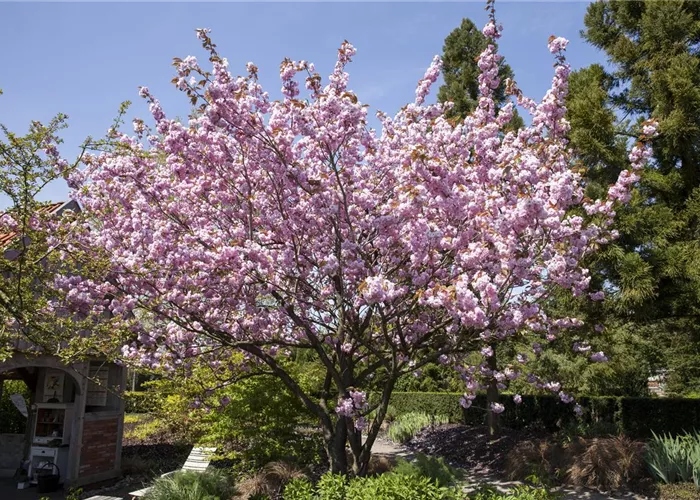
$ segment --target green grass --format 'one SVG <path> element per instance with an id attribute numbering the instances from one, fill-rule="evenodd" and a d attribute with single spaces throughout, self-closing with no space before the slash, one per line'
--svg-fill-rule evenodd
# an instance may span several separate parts
<path id="1" fill-rule="evenodd" d="M 164 427 L 164 423 L 154 416 L 149 414 L 126 414 L 124 418 L 124 439 L 145 440 L 163 431 Z"/>
<path id="2" fill-rule="evenodd" d="M 135 424 L 151 418 L 150 414 L 128 413 L 130 414 L 125 414 L 124 419 L 124 424 Z"/>

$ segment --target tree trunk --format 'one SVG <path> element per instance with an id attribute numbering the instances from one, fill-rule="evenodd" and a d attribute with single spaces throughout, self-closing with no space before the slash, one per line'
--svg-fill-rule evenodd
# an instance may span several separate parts
<path id="1" fill-rule="evenodd" d="M 347 436 L 346 417 L 341 417 L 336 420 L 335 430 L 325 437 L 326 445 L 326 450 L 329 461 L 329 468 L 332 473 L 337 474 L 347 474 L 348 468 L 346 448 Z"/>
<path id="2" fill-rule="evenodd" d="M 499 400 L 499 390 L 497 385 L 498 383 L 493 377 L 489 383 L 487 390 L 487 422 L 489 435 L 494 437 L 500 434 L 500 428 L 499 415 L 492 410 L 492 403 L 497 403 Z M 494 371 L 497 370 L 497 361 L 496 357 L 495 346 L 492 346 L 493 350 L 493 355 L 488 360 L 488 368 Z"/>
<path id="3" fill-rule="evenodd" d="M 365 441 L 359 449 L 359 455 L 356 459 L 357 466 L 356 475 L 363 476 L 369 472 L 369 465 L 371 457 L 371 450 L 380 430 L 388 409 L 390 398 L 396 383 L 396 377 L 392 376 L 386 383 L 382 392 L 382 398 L 376 410 L 375 419 L 369 427 L 367 431 L 367 437 Z"/>
<path id="4" fill-rule="evenodd" d="M 362 432 L 354 427 L 356 423 L 352 418 L 338 417 L 334 428 L 330 429 L 324 426 L 325 449 L 329 459 L 329 470 L 335 474 L 351 474 L 355 476 L 364 476 L 368 474 L 372 447 L 376 439 L 386 414 L 391 393 L 395 384 L 395 380 L 390 380 L 384 388 L 381 401 L 376 409 L 375 418 L 367 429 L 367 434 L 363 443 Z"/>

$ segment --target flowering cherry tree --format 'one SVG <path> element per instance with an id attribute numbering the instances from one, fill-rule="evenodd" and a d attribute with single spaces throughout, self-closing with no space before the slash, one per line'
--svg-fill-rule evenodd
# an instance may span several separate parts
<path id="1" fill-rule="evenodd" d="M 256 66 L 247 64 L 247 76 L 233 77 L 205 30 L 197 30 L 212 67 L 209 72 L 193 57 L 175 60 L 177 75 L 173 81 L 198 107 L 186 124 L 167 117 L 156 97 L 143 87 L 140 94 L 149 102 L 156 130 L 136 120 L 135 135 L 117 134 L 114 149 L 85 158 L 86 169 L 69 177 L 76 196 L 93 222 L 81 227 L 75 245 L 111 262 L 111 274 L 103 278 L 59 280 L 61 286 L 70 287 L 74 309 L 103 313 L 106 309 L 129 325 L 133 340 L 123 347 L 124 356 L 146 366 L 185 370 L 194 358 L 244 374 L 275 374 L 320 421 L 332 470 L 364 474 L 396 380 L 432 361 L 453 365 L 465 381 L 464 407 L 470 406 L 476 392 L 496 380 L 501 385 L 527 373 L 516 366 L 500 371 L 488 363 L 498 342 L 525 334 L 542 338 L 532 346 L 535 355 L 562 330 L 581 326 L 576 318 L 549 318 L 540 306 L 557 286 L 599 300 L 602 293 L 588 290 L 589 277 L 581 259 L 615 236 L 610 229 L 616 203 L 625 201 L 649 152 L 641 142 L 630 152 L 631 170 L 623 172 L 605 200 L 584 200 L 582 181 L 567 150 L 565 108 L 569 68 L 562 55 L 568 41 L 552 37 L 548 46 L 556 61 L 551 88 L 539 103 L 523 96 L 512 81 L 507 86 L 516 103 L 531 115 L 531 126 L 504 133 L 514 111 L 514 102 L 496 112 L 493 94 L 498 85 L 499 56 L 491 44 L 479 57 L 479 107 L 461 123 L 452 124 L 444 116 L 449 106 L 424 102 L 442 67 L 437 56 L 417 86 L 415 100 L 392 117 L 379 113 L 380 132 L 368 127 L 367 107 L 350 89 L 346 67 L 356 51 L 348 41 L 341 45 L 333 72 L 325 85 L 310 62 L 285 60 L 280 67 L 283 98 L 274 102 L 258 83 Z M 302 349 L 322 367 L 325 379 L 321 395 L 308 393 L 285 367 L 284 358 Z M 530 381 L 573 401 L 558 384 L 529 375 Z M 492 17 L 482 32 L 493 41 L 501 32 Z M 469 367 L 464 360 L 469 353 L 480 353 L 483 363 Z M 649 121 L 642 139 L 651 138 L 656 127 Z M 581 355 L 590 356 L 590 345 L 576 345 Z M 504 407 L 496 402 L 488 411 L 499 412 Z M 604 353 L 595 353 L 593 361 L 603 361 Z"/>

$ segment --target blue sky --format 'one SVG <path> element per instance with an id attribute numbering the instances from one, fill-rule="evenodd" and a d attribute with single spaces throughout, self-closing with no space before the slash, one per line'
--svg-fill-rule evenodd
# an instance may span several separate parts
<path id="1" fill-rule="evenodd" d="M 138 86 L 145 85 L 162 101 L 167 115 L 185 117 L 190 108 L 185 97 L 172 86 L 171 58 L 192 55 L 205 58 L 194 32 L 195 28 L 208 27 L 221 55 L 227 58 L 234 74 L 244 73 L 247 60 L 259 67 L 260 80 L 274 98 L 279 95 L 278 65 L 284 57 L 312 61 L 323 76 L 334 66 L 337 46 L 346 38 L 359 50 L 349 69 L 351 86 L 362 102 L 392 114 L 413 98 L 416 83 L 435 54 L 441 54 L 444 38 L 467 16 L 480 26 L 487 21 L 482 2 L 338 3 L 0 3 L 0 45 L 3 49 L 3 62 L 0 68 L 0 121 L 16 132 L 24 132 L 31 120 L 46 120 L 61 111 L 70 117 L 62 152 L 69 160 L 77 154 L 79 144 L 88 136 L 101 137 L 110 126 L 122 100 L 134 101 L 129 115 L 148 118 L 147 106 L 138 98 Z M 527 95 L 539 99 L 550 85 L 553 59 L 546 49 L 547 38 L 553 34 L 571 39 L 567 56 L 574 69 L 605 60 L 602 54 L 579 38 L 587 2 L 501 2 L 497 2 L 497 20 L 506 27 L 499 45 L 520 86 Z M 60 182 L 49 186 L 42 195 L 42 199 L 65 200 L 69 190 Z"/>

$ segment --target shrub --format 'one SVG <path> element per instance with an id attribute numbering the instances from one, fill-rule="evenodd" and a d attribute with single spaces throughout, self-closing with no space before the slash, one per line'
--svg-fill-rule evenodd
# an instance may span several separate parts
<path id="1" fill-rule="evenodd" d="M 368 475 L 375 475 L 382 474 L 391 470 L 395 467 L 396 463 L 396 458 L 394 457 L 383 455 L 371 455 L 368 467 Z"/>
<path id="2" fill-rule="evenodd" d="M 418 453 L 412 462 L 399 458 L 396 466 L 391 472 L 398 475 L 421 477 L 426 477 L 434 481 L 440 486 L 453 486 L 462 476 L 459 470 L 453 468 L 445 462 L 443 458 L 437 458 Z"/>
<path id="3" fill-rule="evenodd" d="M 406 442 L 416 435 L 421 430 L 432 425 L 436 425 L 443 424 L 448 422 L 448 416 L 432 414 L 432 415 L 422 412 L 413 412 L 399 415 L 394 422 L 390 425 L 387 433 L 389 438 L 393 441 L 402 443 Z"/>
<path id="4" fill-rule="evenodd" d="M 349 482 L 344 500 L 456 500 L 464 498 L 459 489 L 439 486 L 428 478 L 412 476 L 402 476 L 394 474 L 386 474 L 370 478 L 356 478 Z"/>
<path id="5" fill-rule="evenodd" d="M 551 440 L 529 440 L 518 443 L 507 455 L 505 465 L 506 476 L 511 480 L 524 480 L 534 475 L 546 480 L 560 479 L 564 477 L 571 462 L 570 453 L 562 443 Z"/>
<path id="6" fill-rule="evenodd" d="M 284 490 L 283 499 L 286 500 L 313 500 L 315 497 L 315 489 L 312 482 L 305 478 L 303 479 L 294 479 L 288 483 Z"/>
<path id="7" fill-rule="evenodd" d="M 586 438 L 609 437 L 615 436 L 619 434 L 619 429 L 614 423 L 605 421 L 597 422 L 573 421 L 575 422 L 570 422 L 564 426 L 559 436 L 565 441 L 571 442 L 580 437 Z"/>
<path id="8" fill-rule="evenodd" d="M 329 474 L 324 474 L 315 487 L 307 480 L 297 480 L 290 482 L 284 491 L 283 500 L 290 500 L 436 500 L 459 500 L 465 497 L 457 488 L 442 487 L 425 477 L 400 475 L 391 473 L 373 477 L 365 477 L 348 479 L 344 476 Z"/>
<path id="9" fill-rule="evenodd" d="M 463 493 L 459 488 L 440 486 L 426 477 L 398 474 L 393 472 L 379 476 L 347 479 L 347 477 L 329 474 L 324 475 L 315 487 L 308 479 L 295 479 L 288 484 L 284 491 L 283 500 L 556 500 L 561 496 L 544 488 L 529 486 L 519 486 L 506 493 L 502 493 L 491 487 L 483 487 L 470 494 Z"/>
<path id="10" fill-rule="evenodd" d="M 22 434 L 26 432 L 27 418 L 23 416 L 11 401 L 10 396 L 16 393 L 22 395 L 28 403 L 30 395 L 28 387 L 23 381 L 17 380 L 5 380 L 3 385 L 2 396 L 0 399 L 0 433 Z"/>
<path id="11" fill-rule="evenodd" d="M 325 474 L 320 479 L 317 485 L 318 496 L 320 500 L 344 500 L 346 496 L 346 491 L 348 487 L 348 481 L 347 476 L 331 474 Z"/>
<path id="12" fill-rule="evenodd" d="M 300 428 L 307 427 L 315 422 L 298 400 L 289 393 L 279 380 L 268 376 L 255 377 L 209 392 L 206 396 L 202 394 L 202 379 L 195 376 L 189 379 L 164 379 L 147 383 L 148 392 L 157 403 L 152 415 L 157 418 L 160 426 L 181 440 L 216 446 L 221 458 L 232 460 L 235 467 L 243 473 L 258 470 L 268 463 L 278 461 L 309 464 L 319 462 L 322 448 L 319 434 L 312 432 L 299 432 Z M 193 402 L 199 396 L 202 400 L 201 407 L 194 407 Z M 204 379 L 205 385 L 210 380 Z"/>
<path id="13" fill-rule="evenodd" d="M 159 399 L 155 397 L 152 392 L 142 391 L 127 391 L 122 394 L 122 399 L 124 399 L 125 405 L 125 412 L 139 414 L 151 413 L 157 410 L 159 401 Z"/>
<path id="14" fill-rule="evenodd" d="M 464 416 L 463 411 L 459 403 L 460 394 L 454 393 L 432 393 L 410 392 L 393 392 L 390 404 L 394 410 L 395 418 L 406 413 L 419 412 L 425 413 L 431 415 L 445 415 L 450 422 L 462 422 Z"/>
<path id="15" fill-rule="evenodd" d="M 146 500 L 206 500 L 227 499 L 235 494 L 235 490 L 228 476 L 219 471 L 194 472 L 190 471 L 179 471 L 169 476 L 158 478 L 153 484 L 152 488 L 145 497 Z"/>
<path id="16" fill-rule="evenodd" d="M 645 456 L 646 462 L 652 475 L 657 481 L 667 484 L 678 482 L 695 482 L 696 487 L 700 488 L 700 433 L 675 436 L 667 435 L 654 435 L 647 445 L 647 450 Z"/>
<path id="17" fill-rule="evenodd" d="M 129 441 L 131 445 L 135 442 L 141 443 L 146 442 L 160 441 L 158 435 L 169 434 L 166 425 L 155 416 L 148 414 L 129 414 L 124 416 L 124 439 Z"/>
<path id="18" fill-rule="evenodd" d="M 535 487 L 527 485 L 519 486 L 508 492 L 501 492 L 491 487 L 484 487 L 472 493 L 467 497 L 471 500 L 555 500 L 562 497 L 560 494 L 552 492 L 544 488 Z"/>
<path id="19" fill-rule="evenodd" d="M 319 462 L 322 448 L 321 436 L 315 432 L 300 431 L 300 428 L 309 428 L 317 423 L 309 414 L 296 397 L 292 396 L 282 385 L 280 381 L 272 377 L 265 376 L 249 379 L 233 385 L 213 396 L 219 399 L 228 398 L 229 403 L 202 416 L 202 432 L 200 442 L 221 446 L 222 442 L 227 444 L 227 457 L 237 460 L 244 466 L 251 469 L 259 468 L 270 462 L 281 461 L 307 465 Z"/>

